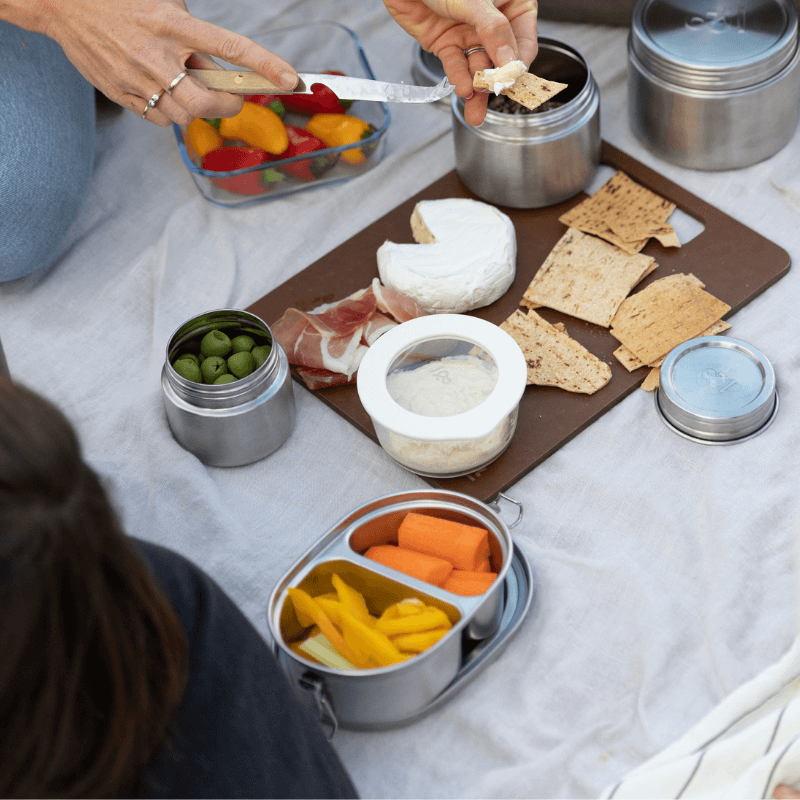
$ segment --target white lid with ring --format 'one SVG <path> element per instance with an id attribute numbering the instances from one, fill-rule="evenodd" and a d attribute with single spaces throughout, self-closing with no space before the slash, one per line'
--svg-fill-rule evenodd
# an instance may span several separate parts
<path id="1" fill-rule="evenodd" d="M 476 317 L 458 314 L 440 314 L 417 318 L 403 323 L 385 333 L 368 349 L 357 371 L 357 390 L 362 404 L 374 423 L 406 437 L 428 441 L 438 441 L 479 438 L 487 435 L 517 407 L 524 391 L 527 379 L 527 366 L 521 350 L 512 337 L 496 325 Z M 431 343 L 431 354 L 441 351 L 435 344 L 442 340 L 464 341 L 478 347 L 490 357 L 497 369 L 497 382 L 487 398 L 469 411 L 442 417 L 425 416 L 406 410 L 391 397 L 387 385 L 387 377 L 404 353 L 415 347 Z"/>

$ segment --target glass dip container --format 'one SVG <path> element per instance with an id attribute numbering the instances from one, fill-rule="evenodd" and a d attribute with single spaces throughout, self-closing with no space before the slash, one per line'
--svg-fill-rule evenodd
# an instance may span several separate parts
<path id="1" fill-rule="evenodd" d="M 458 477 L 478 470 L 495 460 L 508 447 L 516 427 L 518 405 L 526 385 L 527 367 L 523 354 L 514 340 L 497 326 L 479 318 L 456 314 L 441 314 L 410 320 L 387 332 L 370 347 L 358 370 L 357 383 L 359 398 L 372 421 L 380 444 L 397 463 L 416 474 L 434 477 Z"/>

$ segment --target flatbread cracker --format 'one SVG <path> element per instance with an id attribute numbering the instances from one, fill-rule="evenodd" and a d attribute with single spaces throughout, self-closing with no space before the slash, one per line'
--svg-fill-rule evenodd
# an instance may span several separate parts
<path id="1" fill-rule="evenodd" d="M 730 306 L 697 286 L 699 281 L 692 275 L 676 274 L 657 280 L 641 291 L 625 299 L 613 319 L 610 332 L 645 364 L 653 364 L 679 344 L 698 335 L 730 310 Z"/>
<path id="2" fill-rule="evenodd" d="M 652 257 L 639 254 L 629 254 L 595 236 L 570 228 L 553 248 L 525 291 L 521 304 L 527 307 L 545 306 L 575 317 L 608 328 L 621 303 L 637 283 L 657 265 Z"/>
<path id="3" fill-rule="evenodd" d="M 529 72 L 525 73 L 518 77 L 512 86 L 502 89 L 499 93 L 509 97 L 516 102 L 531 110 L 536 108 L 553 97 L 567 87 L 567 84 L 546 80 Z M 487 77 L 484 71 L 478 70 L 473 77 L 473 86 L 477 89 L 486 89 L 493 91 L 495 80 L 491 74 Z"/>
<path id="4" fill-rule="evenodd" d="M 660 384 L 660 367 L 653 367 L 641 385 L 641 389 L 645 391 L 651 392 L 658 388 Z"/>
<path id="5" fill-rule="evenodd" d="M 619 362 L 630 372 L 645 366 L 660 367 L 667 355 L 660 358 L 652 364 L 648 365 L 643 362 L 633 353 L 629 350 L 624 345 L 620 345 L 613 353 Z M 718 335 L 732 328 L 731 324 L 723 320 L 717 320 L 708 328 L 700 333 L 695 338 Z"/>
<path id="6" fill-rule="evenodd" d="M 604 238 L 627 252 L 639 252 L 650 237 L 657 238 L 668 246 L 680 246 L 673 228 L 666 221 L 676 208 L 675 204 L 670 202 L 630 179 L 625 173 L 618 171 L 595 193 L 562 215 L 559 219 L 563 224 Z"/>
<path id="7" fill-rule="evenodd" d="M 524 312 L 517 310 L 499 326 L 517 341 L 525 357 L 528 368 L 527 385 L 551 386 L 577 393 L 592 394 L 604 386 L 611 378 L 611 368 L 591 353 L 578 342 L 546 321 L 534 311 Z"/>

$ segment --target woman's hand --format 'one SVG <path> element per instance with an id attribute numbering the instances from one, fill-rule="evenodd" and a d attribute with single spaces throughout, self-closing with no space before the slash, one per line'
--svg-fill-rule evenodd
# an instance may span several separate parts
<path id="1" fill-rule="evenodd" d="M 185 67 L 215 68 L 216 64 L 207 56 L 216 56 L 232 64 L 253 70 L 288 89 L 294 88 L 298 80 L 297 73 L 290 64 L 247 38 L 193 17 L 182 0 L 11 0 L 11 11 L 3 15 L 16 25 L 45 34 L 59 43 L 70 60 L 85 78 L 112 100 L 140 115 L 145 111 L 148 99 L 166 89 Z M 233 117 L 242 107 L 241 97 L 226 93 L 208 90 L 188 75 L 178 82 L 171 94 L 164 92 L 146 115 L 147 120 L 164 127 L 174 122 L 186 124 L 196 117 Z"/>
<path id="2" fill-rule="evenodd" d="M 776 800 L 792 800 L 800 797 L 800 792 L 792 787 L 785 784 L 781 784 L 775 787 L 773 797 Z"/>
<path id="3" fill-rule="evenodd" d="M 469 124 L 479 125 L 485 117 L 488 97 L 486 93 L 474 92 L 472 82 L 473 72 L 493 66 L 499 67 L 515 60 L 522 60 L 528 68 L 538 52 L 537 33 L 537 0 L 423 0 L 384 0 L 386 7 L 397 22 L 428 51 L 439 58 L 448 77 L 458 95 L 466 99 L 465 118 Z M 484 46 L 485 51 L 472 54 L 468 60 L 463 51 L 478 45 Z"/>

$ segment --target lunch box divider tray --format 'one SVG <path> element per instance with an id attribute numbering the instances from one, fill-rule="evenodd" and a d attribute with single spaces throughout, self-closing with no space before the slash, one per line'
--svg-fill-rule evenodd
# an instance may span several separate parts
<path id="1" fill-rule="evenodd" d="M 642 252 L 655 258 L 660 266 L 634 289 L 639 291 L 654 280 L 676 273 L 694 273 L 706 286 L 706 290 L 731 306 L 731 316 L 788 272 L 791 260 L 786 250 L 604 141 L 600 163 L 625 172 L 629 177 L 668 200 L 705 226 L 703 231 L 681 248 L 664 248 L 652 238 Z M 516 432 L 509 446 L 499 458 L 476 474 L 450 479 L 424 478 L 432 486 L 466 494 L 488 503 L 637 388 L 649 372 L 646 368 L 628 372 L 612 354 L 619 344 L 608 329 L 541 307 L 538 312 L 550 323 L 563 322 L 569 334 L 612 368 L 612 379 L 593 395 L 573 394 L 554 387 L 528 386 L 521 400 Z M 273 325 L 290 306 L 309 310 L 369 286 L 377 274 L 377 249 L 387 240 L 402 243 L 414 243 L 409 220 L 417 202 L 426 200 L 475 197 L 452 171 L 385 215 L 246 309 Z M 586 197 L 584 193 L 558 206 L 529 210 L 501 208 L 514 222 L 518 247 L 517 276 L 508 291 L 493 304 L 470 313 L 499 325 L 516 310 L 525 291 L 544 260 L 567 229 L 557 218 Z M 377 443 L 374 429 L 353 384 L 318 390 L 315 395 Z"/>

